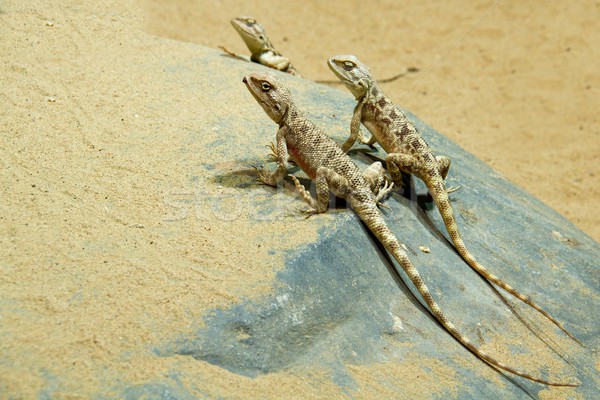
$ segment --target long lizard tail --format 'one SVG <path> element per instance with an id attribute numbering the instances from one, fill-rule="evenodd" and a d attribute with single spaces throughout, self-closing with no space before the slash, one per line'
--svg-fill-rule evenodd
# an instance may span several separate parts
<path id="1" fill-rule="evenodd" d="M 575 384 L 554 382 L 535 377 L 527 373 L 520 371 L 497 360 L 479 349 L 450 322 L 433 298 L 429 290 L 417 270 L 411 262 L 393 233 L 389 229 L 378 210 L 374 202 L 354 201 L 351 200 L 351 204 L 354 210 L 371 231 L 390 253 L 391 253 L 407 274 L 427 304 L 432 313 L 442 326 L 455 338 L 476 356 L 492 366 L 509 372 L 520 377 L 543 384 L 551 386 L 558 386 L 575 387 L 579 385 Z"/>
<path id="2" fill-rule="evenodd" d="M 437 179 L 433 179 L 433 183 L 426 183 L 440 212 L 451 239 L 455 247 L 463 259 L 476 271 L 486 279 L 500 287 L 539 312 L 557 326 L 567 335 L 582 346 L 584 345 L 569 332 L 564 328 L 562 324 L 539 306 L 528 296 L 522 294 L 496 276 L 480 264 L 469 251 L 464 243 L 460 234 L 458 228 L 449 199 L 448 194 L 441 176 Z"/>

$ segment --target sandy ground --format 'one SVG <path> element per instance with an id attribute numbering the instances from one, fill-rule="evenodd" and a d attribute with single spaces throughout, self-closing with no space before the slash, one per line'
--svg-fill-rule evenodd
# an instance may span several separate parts
<path id="1" fill-rule="evenodd" d="M 503 1 L 396 2 L 392 1 L 361 2 L 357 1 L 303 2 L 241 1 L 209 2 L 199 0 L 177 1 L 145 3 L 148 13 L 144 22 L 146 30 L 154 34 L 213 47 L 223 45 L 240 54 L 247 54 L 244 44 L 226 21 L 233 16 L 250 15 L 263 23 L 274 45 L 287 56 L 307 79 L 331 81 L 334 77 L 325 64 L 326 57 L 337 54 L 354 54 L 369 66 L 377 77 L 388 78 L 415 66 L 420 70 L 383 86 L 388 95 L 427 123 L 488 163 L 518 185 L 526 189 L 572 221 L 596 240 L 600 240 L 600 113 L 600 31 L 596 28 L 600 15 L 600 2 L 583 1 L 568 5 L 550 0 L 528 4 Z"/>
<path id="2" fill-rule="evenodd" d="M 164 195 L 168 188 L 186 185 L 188 171 L 198 167 L 198 159 L 180 152 L 181 135 L 207 122 L 194 113 L 198 105 L 183 85 L 160 79 L 171 72 L 156 59 L 165 54 L 174 65 L 189 55 L 189 49 L 179 42 L 159 40 L 159 36 L 213 47 L 223 45 L 243 55 L 245 47 L 227 21 L 234 15 L 251 14 L 265 25 L 272 40 L 309 80 L 334 79 L 323 61 L 332 54 L 354 53 L 370 66 L 377 77 L 390 77 L 411 67 L 420 69 L 384 86 L 385 91 L 396 101 L 565 215 L 598 241 L 600 236 L 598 208 L 599 174 L 600 33 L 594 26 L 600 18 L 600 5 L 595 1 L 566 6 L 553 2 L 519 5 L 507 2 L 441 2 L 436 5 L 350 2 L 287 3 L 250 1 L 213 2 L 193 1 L 113 1 L 62 3 L 40 0 L 32 4 L 9 0 L 0 4 L 0 133 L 2 137 L 0 167 L 0 288 L 4 301 L 0 316 L 0 393 L 16 393 L 24 397 L 53 397 L 50 369 L 58 370 L 67 381 L 62 394 L 95 393 L 117 378 L 127 382 L 143 382 L 176 368 L 211 382 L 210 393 L 216 396 L 235 386 L 241 399 L 249 388 L 265 391 L 275 386 L 289 393 L 303 392 L 334 396 L 338 387 L 317 388 L 285 372 L 251 380 L 185 360 L 166 360 L 128 351 L 160 341 L 168 332 L 187 329 L 209 309 L 223 307 L 269 290 L 279 260 L 267 256 L 269 250 L 280 251 L 315 239 L 318 223 L 299 221 L 282 242 L 260 247 L 262 238 L 241 234 L 252 231 L 242 214 L 240 234 L 232 237 L 222 220 L 194 224 L 191 217 L 173 229 L 165 222 Z M 187 147 L 202 146 L 202 139 L 189 134 Z M 218 164 L 217 154 L 202 154 L 205 164 Z M 219 98 L 225 104 L 235 104 L 235 99 Z M 221 165 L 234 172 L 235 165 Z"/>

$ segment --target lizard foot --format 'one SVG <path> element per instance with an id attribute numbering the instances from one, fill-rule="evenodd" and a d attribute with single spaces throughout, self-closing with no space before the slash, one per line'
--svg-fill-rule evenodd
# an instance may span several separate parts
<path id="1" fill-rule="evenodd" d="M 264 167 L 258 167 L 254 166 L 251 168 L 254 168 L 257 174 L 257 181 L 261 184 L 267 185 L 268 186 L 275 187 L 276 185 L 277 184 L 273 182 L 273 175 L 264 169 Z"/>
<path id="2" fill-rule="evenodd" d="M 378 206 L 382 205 L 381 200 L 386 198 L 393 190 L 394 186 L 393 182 L 386 178 L 384 178 L 384 182 L 383 185 L 378 191 L 375 199 Z M 388 208 L 390 207 L 385 206 Z"/>
<path id="3" fill-rule="evenodd" d="M 267 162 L 271 162 L 278 163 L 279 161 L 279 157 L 278 152 L 276 146 L 273 142 L 270 143 L 272 144 L 265 146 L 270 148 L 271 152 L 267 157 Z M 296 165 L 296 162 L 290 157 L 288 157 L 288 163 L 295 165 Z"/>
<path id="4" fill-rule="evenodd" d="M 449 194 L 454 192 L 458 190 L 462 186 L 454 186 L 449 188 L 448 189 L 447 187 L 446 192 Z"/>
<path id="5" fill-rule="evenodd" d="M 374 147 L 375 139 L 372 135 L 369 139 L 365 138 L 364 134 L 363 134 L 362 130 L 359 130 L 357 139 L 358 139 L 359 142 L 370 147 L 371 149 L 376 150 L 376 149 L 375 145 Z"/>
<path id="6" fill-rule="evenodd" d="M 369 146 L 370 149 L 375 150 L 376 150 L 376 148 L 374 144 L 369 142 L 371 141 L 364 138 L 360 140 L 361 143 L 365 145 Z"/>
<path id="7" fill-rule="evenodd" d="M 306 219 L 307 219 L 314 215 L 318 214 L 318 212 L 316 209 L 312 208 L 308 209 L 304 209 L 300 210 L 300 213 L 304 214 L 305 218 Z"/>

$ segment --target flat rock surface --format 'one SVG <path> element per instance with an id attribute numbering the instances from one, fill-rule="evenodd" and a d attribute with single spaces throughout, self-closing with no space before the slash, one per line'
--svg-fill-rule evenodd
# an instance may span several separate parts
<path id="1" fill-rule="evenodd" d="M 591 398 L 599 391 L 598 312 L 600 306 L 599 245 L 561 216 L 410 115 L 435 150 L 453 159 L 448 185 L 462 187 L 450 196 L 466 243 L 484 265 L 525 294 L 529 294 L 587 346 L 582 349 L 535 312 L 507 295 L 510 306 L 458 257 L 448 241 L 442 221 L 420 182 L 410 180 L 386 202 L 385 217 L 449 318 L 480 347 L 504 362 L 549 379 L 582 382 L 578 388 L 549 388 L 494 370 L 465 350 L 430 317 L 407 279 L 343 202 L 333 200 L 329 213 L 305 219 L 297 212 L 304 207 L 288 180 L 277 190 L 256 184 L 253 166 L 262 165 L 277 129 L 242 85 L 242 75 L 265 68 L 225 56 L 218 51 L 144 34 L 127 24 L 128 8 L 92 12 L 82 6 L 57 8 L 54 14 L 37 14 L 25 4 L 3 9 L 6 34 L 2 43 L 17 57 L 3 60 L 2 75 L 10 84 L 0 98 L 7 128 L 2 128 L 0 218 L 0 393 L 9 398 L 258 398 L 306 397 L 319 398 Z M 354 101 L 348 94 L 293 77 L 284 76 L 299 107 L 339 143 L 346 138 Z M 385 154 L 360 146 L 350 154 L 363 168 Z M 22 26 L 33 26 L 44 33 L 31 36 Z M 75 15 L 77 23 L 61 16 Z"/>

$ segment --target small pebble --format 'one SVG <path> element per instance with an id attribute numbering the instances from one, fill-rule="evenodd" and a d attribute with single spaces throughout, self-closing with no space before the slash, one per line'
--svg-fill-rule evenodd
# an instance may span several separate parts
<path id="1" fill-rule="evenodd" d="M 419 248 L 422 252 L 426 253 L 430 253 L 430 249 L 428 247 L 424 246 L 419 246 Z"/>

